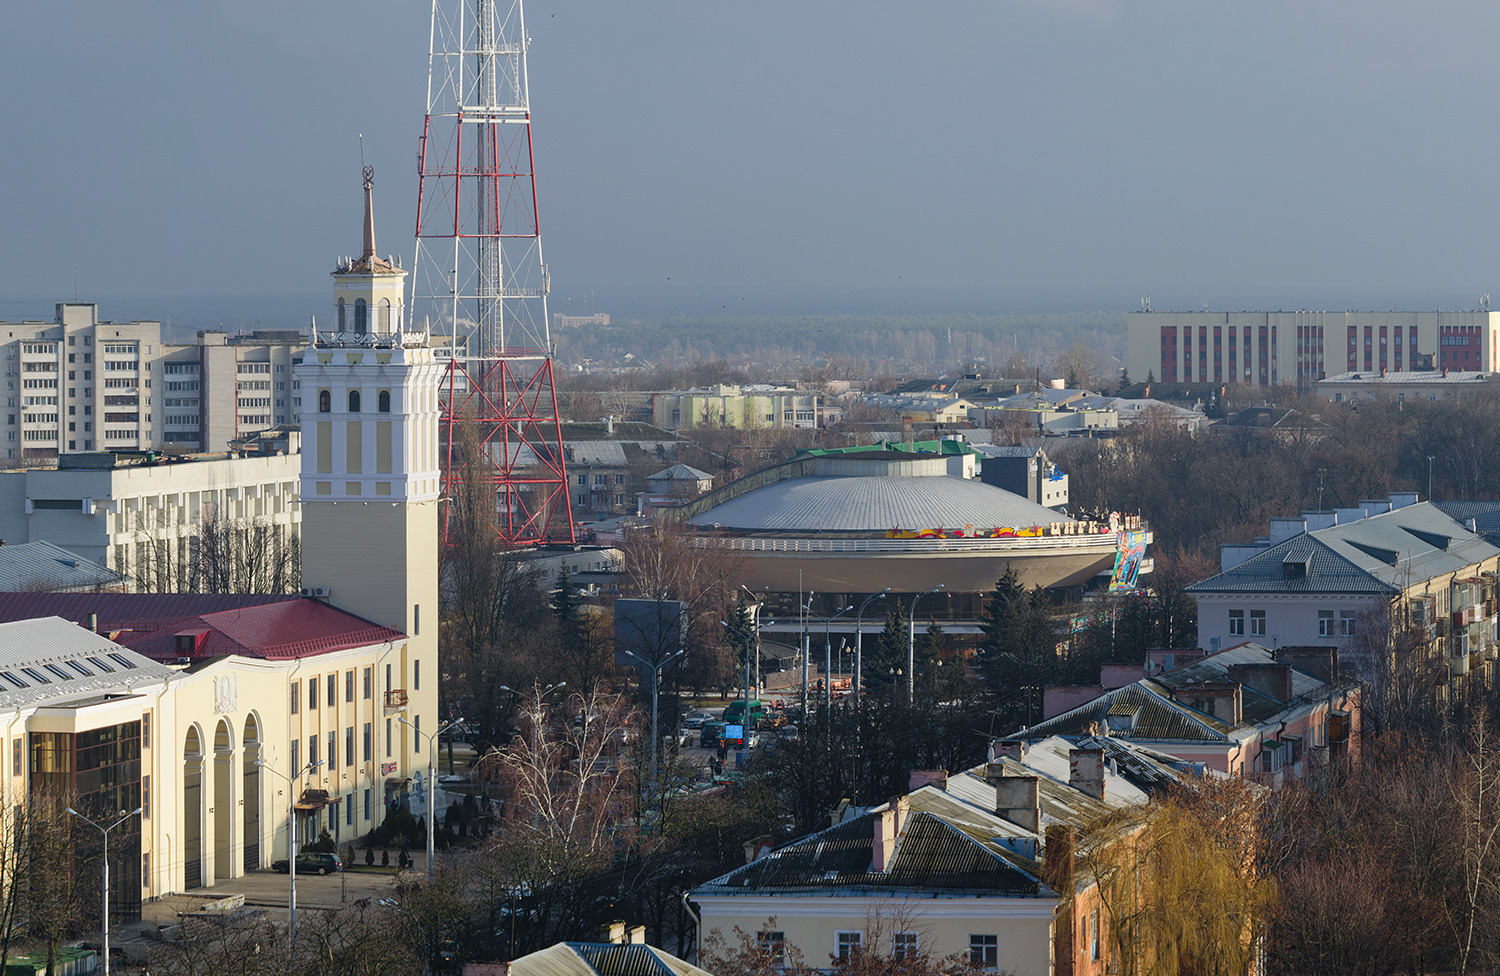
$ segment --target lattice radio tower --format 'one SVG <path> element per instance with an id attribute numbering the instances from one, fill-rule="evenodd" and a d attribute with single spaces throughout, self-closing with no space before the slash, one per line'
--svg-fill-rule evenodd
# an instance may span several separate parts
<path id="1" fill-rule="evenodd" d="M 427 110 L 418 156 L 417 256 L 413 285 L 413 318 L 422 317 L 433 335 L 447 337 L 452 354 L 443 388 L 444 536 L 451 538 L 455 499 L 493 496 L 496 529 L 503 542 L 519 545 L 574 541 L 553 372 L 547 310 L 548 275 L 542 252 L 533 164 L 526 59 L 527 38 L 521 0 L 433 0 Z"/>

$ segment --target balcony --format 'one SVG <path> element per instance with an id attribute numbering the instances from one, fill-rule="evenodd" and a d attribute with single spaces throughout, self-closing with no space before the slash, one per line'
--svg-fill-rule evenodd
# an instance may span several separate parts
<path id="1" fill-rule="evenodd" d="M 384 704 L 386 709 L 397 709 L 406 707 L 408 704 L 408 697 L 405 689 L 388 690 L 384 694 Z"/>

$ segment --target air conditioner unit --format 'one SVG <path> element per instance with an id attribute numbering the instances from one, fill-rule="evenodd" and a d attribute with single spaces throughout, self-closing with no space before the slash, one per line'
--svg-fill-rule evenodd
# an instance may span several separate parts
<path id="1" fill-rule="evenodd" d="M 309 598 L 313 596 L 313 588 L 309 587 L 302 587 L 300 590 L 300 597 Z"/>
<path id="2" fill-rule="evenodd" d="M 330 588 L 325 586 L 320 587 L 314 587 L 312 595 L 317 598 L 328 598 L 330 595 Z"/>

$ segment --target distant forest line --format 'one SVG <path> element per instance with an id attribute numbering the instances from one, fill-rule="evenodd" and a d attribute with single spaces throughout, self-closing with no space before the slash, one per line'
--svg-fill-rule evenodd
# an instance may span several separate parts
<path id="1" fill-rule="evenodd" d="M 1098 311 L 1081 313 L 1005 314 L 758 316 L 616 321 L 607 326 L 583 326 L 552 330 L 559 365 L 594 367 L 641 365 L 672 369 L 711 361 L 794 376 L 807 365 L 837 360 L 851 374 L 847 377 L 941 373 L 975 363 L 988 373 L 1021 364 L 1046 371 L 1075 345 L 1092 349 L 1105 376 L 1116 375 L 1125 357 L 1127 312 Z"/>

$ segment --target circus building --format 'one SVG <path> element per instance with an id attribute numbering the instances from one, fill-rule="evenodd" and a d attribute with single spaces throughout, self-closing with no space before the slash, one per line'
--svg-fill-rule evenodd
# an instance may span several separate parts
<path id="1" fill-rule="evenodd" d="M 812 612 L 835 613 L 889 587 L 889 598 L 911 597 L 941 584 L 942 588 L 923 600 L 923 620 L 930 615 L 947 626 L 978 620 L 983 597 L 1010 566 L 1026 588 L 1078 589 L 1112 572 L 1124 538 L 1150 539 L 1137 518 L 1116 516 L 1097 521 L 1072 518 L 980 480 L 980 453 L 958 441 L 929 441 L 810 452 L 739 480 L 681 506 L 678 513 L 695 534 L 697 545 L 720 547 L 743 556 L 748 587 L 767 598 L 768 612 L 796 613 L 810 591 L 815 594 Z M 842 619 L 847 634 L 854 621 Z"/>

